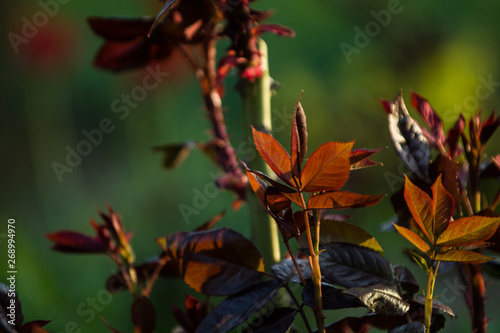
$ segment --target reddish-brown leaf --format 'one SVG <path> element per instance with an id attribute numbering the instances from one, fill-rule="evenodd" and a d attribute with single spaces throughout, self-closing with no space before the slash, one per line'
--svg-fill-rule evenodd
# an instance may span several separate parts
<path id="1" fill-rule="evenodd" d="M 430 241 L 434 241 L 434 236 L 432 231 L 433 215 L 433 200 L 429 196 L 429 195 L 416 186 L 410 181 L 406 175 L 405 177 L 404 197 L 411 214 L 419 227 L 422 231 L 428 238 Z"/>
<path id="2" fill-rule="evenodd" d="M 106 245 L 102 243 L 99 239 L 82 234 L 78 232 L 70 231 L 60 231 L 58 232 L 46 234 L 47 238 L 54 243 L 53 247 L 52 249 L 56 251 L 73 253 L 71 252 L 92 253 L 105 253 L 107 249 Z"/>
<path id="3" fill-rule="evenodd" d="M 302 194 L 297 192 L 292 192 L 290 193 L 284 192 L 281 193 L 293 202 L 300 206 L 301 208 L 305 210 L 307 207 L 304 206 L 302 199 Z"/>
<path id="4" fill-rule="evenodd" d="M 500 217 L 471 216 L 462 218 L 450 223 L 446 230 L 438 237 L 436 245 L 457 246 L 464 246 L 482 242 L 488 240 L 496 231 L 500 222 Z"/>
<path id="5" fill-rule="evenodd" d="M 274 214 L 277 214 L 291 207 L 291 201 L 287 197 L 282 194 L 276 189 L 270 186 L 266 189 L 265 194 L 266 207 Z"/>
<path id="6" fill-rule="evenodd" d="M 458 156 L 460 152 L 458 148 L 458 143 L 461 136 L 465 127 L 465 119 L 464 117 L 461 113 L 458 119 L 452 128 L 448 131 L 447 142 L 447 143 L 449 147 L 449 151 L 448 153 L 451 158 L 454 159 Z"/>
<path id="7" fill-rule="evenodd" d="M 433 198 L 434 216 L 433 222 L 432 231 L 434 235 L 438 236 L 446 229 L 450 222 L 454 209 L 454 201 L 452 196 L 446 190 L 443 186 L 441 178 L 439 174 L 438 178 L 432 187 Z"/>
<path id="8" fill-rule="evenodd" d="M 300 180 L 300 178 L 302 164 L 305 158 L 307 149 L 307 139 L 308 135 L 307 130 L 306 116 L 299 99 L 296 105 L 294 113 L 292 128 L 291 145 L 291 161 L 293 176 Z"/>
<path id="9" fill-rule="evenodd" d="M 432 136 L 433 141 L 437 144 L 443 146 L 445 142 L 445 138 L 441 119 L 437 113 L 433 109 L 428 101 L 424 98 L 418 94 L 412 91 L 411 93 L 412 97 L 412 104 L 418 111 L 424 120 L 429 126 L 431 128 Z"/>
<path id="10" fill-rule="evenodd" d="M 445 155 L 439 154 L 429 168 L 429 172 L 431 179 L 437 179 L 439 175 L 442 175 L 442 182 L 444 187 L 448 193 L 452 195 L 455 203 L 456 209 L 460 209 L 460 195 L 458 185 L 458 166 L 457 162 L 453 161 L 449 156 Z"/>
<path id="11" fill-rule="evenodd" d="M 322 145 L 310 156 L 302 173 L 301 178 L 302 189 L 306 192 L 327 191 L 335 191 L 341 188 L 347 182 L 350 172 L 350 160 L 351 152 L 354 141 L 345 143 L 333 142 L 329 142 Z"/>
<path id="12" fill-rule="evenodd" d="M 352 165 L 362 161 L 385 148 L 386 147 L 381 147 L 383 148 L 375 149 L 356 149 L 352 151 L 351 150 L 350 160 L 350 164 Z"/>
<path id="13" fill-rule="evenodd" d="M 264 160 L 275 173 L 281 179 L 290 186 L 294 186 L 290 180 L 292 179 L 291 158 L 283 147 L 271 135 L 257 130 L 252 125 L 252 131 L 255 144 L 259 153 Z"/>
<path id="14" fill-rule="evenodd" d="M 365 195 L 356 193 L 341 191 L 336 191 L 332 192 L 329 192 L 313 196 L 308 200 L 308 209 L 333 209 L 356 208 L 365 207 L 373 205 L 378 203 L 385 195 Z"/>
<path id="15" fill-rule="evenodd" d="M 393 224 L 397 230 L 400 234 L 414 245 L 421 251 L 427 254 L 430 249 L 429 245 L 419 236 L 414 232 L 406 228 L 405 228 L 393 223 Z"/>
<path id="16" fill-rule="evenodd" d="M 453 249 L 447 251 L 443 253 L 436 254 L 435 260 L 446 261 L 451 261 L 467 263 L 483 263 L 488 261 L 494 259 L 493 257 L 486 256 L 476 252 L 464 250 L 457 249 Z"/>
<path id="17" fill-rule="evenodd" d="M 267 187 L 267 184 L 266 184 L 255 175 L 251 172 L 247 170 L 248 171 L 246 171 L 250 186 L 257 197 L 260 203 L 266 208 L 265 199 L 265 191 Z"/>
<path id="18" fill-rule="evenodd" d="M 141 333 L 153 333 L 155 329 L 156 323 L 156 310 L 148 297 L 144 296 L 140 296 L 139 298 L 135 299 L 132 305 L 131 310 L 132 321 L 134 325 L 134 332 Z"/>

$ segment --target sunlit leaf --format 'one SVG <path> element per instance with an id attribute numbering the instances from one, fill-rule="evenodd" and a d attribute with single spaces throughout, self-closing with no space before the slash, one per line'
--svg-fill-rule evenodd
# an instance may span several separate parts
<path id="1" fill-rule="evenodd" d="M 385 148 L 383 147 L 384 148 L 374 149 L 356 149 L 352 151 L 351 150 L 350 162 L 351 166 L 351 170 L 359 169 L 383 163 L 378 163 L 373 161 L 368 158 L 369 157 L 374 154 L 383 149 Z"/>
<path id="2" fill-rule="evenodd" d="M 142 333 L 150 333 L 154 332 L 156 324 L 156 310 L 149 298 L 144 296 L 141 296 L 134 300 L 131 309 L 131 313 L 132 321 L 134 325 L 134 331 Z"/>
<path id="3" fill-rule="evenodd" d="M 447 305 L 441 302 L 434 300 L 432 304 L 433 312 L 440 312 L 448 315 L 453 318 L 453 317 L 457 317 L 456 316 L 453 310 Z M 423 306 L 425 306 L 425 295 L 415 295 L 413 301 Z"/>
<path id="4" fill-rule="evenodd" d="M 237 294 L 228 297 L 213 309 L 209 314 L 202 322 L 196 331 L 198 333 L 225 333 L 241 324 L 258 311 L 268 304 L 282 285 L 273 279 L 269 281 L 261 282 L 255 284 L 249 288 Z"/>
<path id="5" fill-rule="evenodd" d="M 407 302 L 400 297 L 397 291 L 393 287 L 389 287 L 385 285 L 371 285 L 364 287 L 359 287 L 347 289 L 342 292 L 357 297 L 370 311 L 387 316 L 398 316 L 402 315 L 408 311 L 410 306 Z"/>
<path id="6" fill-rule="evenodd" d="M 326 191 L 334 191 L 339 189 L 347 182 L 350 172 L 350 155 L 354 141 L 345 143 L 333 142 L 328 142 L 320 146 L 309 158 L 301 174 L 301 180 L 302 188 L 305 192 Z"/>
<path id="7" fill-rule="evenodd" d="M 464 217 L 450 223 L 448 227 L 437 239 L 437 245 L 456 246 L 462 246 L 482 242 L 490 238 L 496 231 L 500 222 L 500 217 L 492 217 L 478 216 Z"/>
<path id="8" fill-rule="evenodd" d="M 405 177 L 404 197 L 411 214 L 419 227 L 428 238 L 430 241 L 434 241 L 434 235 L 432 230 L 433 216 L 434 209 L 433 208 L 433 202 L 429 195 L 416 186 L 410 181 L 406 175 Z"/>
<path id="9" fill-rule="evenodd" d="M 264 208 L 266 208 L 265 197 L 265 191 L 267 187 L 267 184 L 266 184 L 258 177 L 253 173 L 247 170 L 246 171 L 246 172 L 250 186 L 253 191 L 261 204 L 262 204 Z"/>
<path id="10" fill-rule="evenodd" d="M 453 261 L 467 263 L 483 263 L 493 259 L 493 257 L 486 256 L 476 252 L 464 250 L 457 249 L 453 249 L 445 252 L 444 253 L 440 253 L 435 256 L 435 260 L 448 261 Z"/>
<path id="11" fill-rule="evenodd" d="M 408 249 L 406 249 L 405 252 L 422 268 L 424 272 L 428 273 L 429 271 L 429 266 L 426 259 L 421 256 L 420 254 Z"/>
<path id="12" fill-rule="evenodd" d="M 238 233 L 227 228 L 196 232 L 179 232 L 156 240 L 171 258 L 178 264 L 182 277 L 187 284 L 197 291 L 205 294 L 217 296 L 234 294 L 248 287 L 256 280 L 261 277 L 264 270 L 264 265 L 262 257 L 253 243 Z"/>
<path id="13" fill-rule="evenodd" d="M 292 170 L 291 159 L 286 151 L 276 139 L 269 134 L 259 131 L 252 127 L 254 142 L 259 153 L 264 160 L 280 179 L 289 185 L 294 186 L 290 180 L 292 179 Z"/>
<path id="14" fill-rule="evenodd" d="M 365 207 L 377 204 L 385 195 L 367 195 L 343 191 L 336 191 L 319 194 L 311 197 L 308 201 L 308 209 L 335 209 L 356 208 Z"/>
<path id="15" fill-rule="evenodd" d="M 265 194 L 265 202 L 268 209 L 275 214 L 279 213 L 285 210 L 291 206 L 291 201 L 285 196 L 276 189 L 270 186 L 266 189 Z"/>
<path id="16" fill-rule="evenodd" d="M 302 106 L 299 99 L 296 105 L 293 118 L 292 130 L 291 145 L 291 161 L 293 173 L 294 177 L 300 178 L 302 164 L 305 158 L 307 150 L 307 140 L 308 136 L 307 129 L 306 116 Z"/>
<path id="17" fill-rule="evenodd" d="M 347 243 L 368 248 L 383 255 L 383 251 L 380 245 L 373 236 L 368 233 L 364 229 L 349 223 L 329 220 L 321 220 L 320 237 L 320 245 L 326 245 L 329 243 Z M 299 239 L 299 245 L 305 249 L 307 246 L 307 238 L 304 232 Z"/>
<path id="18" fill-rule="evenodd" d="M 395 278 L 393 269 L 389 261 L 384 258 L 377 252 L 367 248 L 345 243 L 330 243 L 322 246 L 323 250 L 320 255 L 320 264 L 322 275 L 324 275 L 325 281 L 348 288 L 355 287 L 362 287 L 375 284 L 383 284 L 390 285 L 395 283 Z"/>
<path id="19" fill-rule="evenodd" d="M 433 220 L 432 233 L 437 236 L 438 236 L 446 229 L 450 222 L 454 209 L 454 200 L 450 193 L 447 192 L 442 183 L 441 176 L 440 174 L 435 182 L 432 187 L 432 195 L 434 211 L 434 216 Z"/>
<path id="20" fill-rule="evenodd" d="M 430 246 L 417 234 L 411 230 L 400 226 L 396 224 L 393 223 L 394 226 L 400 234 L 414 245 L 420 250 L 425 253 L 429 253 L 427 252 L 430 251 Z"/>

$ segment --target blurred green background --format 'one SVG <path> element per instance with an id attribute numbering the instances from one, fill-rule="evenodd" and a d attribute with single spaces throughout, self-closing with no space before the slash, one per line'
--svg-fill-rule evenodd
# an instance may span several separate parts
<path id="1" fill-rule="evenodd" d="M 161 155 L 152 152 L 151 146 L 188 140 L 208 140 L 210 126 L 203 109 L 198 84 L 186 65 L 165 66 L 172 74 L 122 121 L 111 110 L 112 102 L 141 82 L 145 73 L 137 71 L 116 75 L 92 68 L 92 58 L 103 41 L 91 33 L 85 19 L 90 16 L 131 16 L 156 15 L 161 5 L 155 1 L 67 0 L 28 42 L 12 47 L 8 33 L 22 34 L 23 18 L 30 20 L 42 8 L 37 1 L 0 1 L 0 22 L 3 38 L 0 66 L 1 210 L 0 234 L 6 233 L 6 219 L 15 217 L 17 229 L 17 286 L 26 319 L 55 319 L 47 328 L 55 332 L 106 332 L 100 316 L 125 333 L 132 330 L 129 313 L 130 297 L 126 294 L 117 295 L 92 311 L 88 301 L 99 296 L 105 281 L 114 268 L 110 260 L 100 256 L 73 256 L 52 252 L 44 234 L 63 229 L 91 233 L 89 218 L 97 218 L 96 207 L 104 211 L 106 202 L 122 215 L 126 228 L 136 230 L 132 242 L 139 262 L 154 257 L 160 251 L 153 239 L 174 232 L 192 229 L 223 209 L 229 210 L 221 224 L 249 235 L 247 206 L 236 212 L 229 207 L 234 197 L 231 193 L 221 193 L 186 224 L 178 208 L 181 202 L 191 206 L 195 192 L 211 182 L 210 172 L 218 170 L 202 153 L 194 151 L 181 168 L 167 172 L 161 168 Z M 315 1 L 305 2 L 272 0 L 253 3 L 256 9 L 276 9 L 271 21 L 292 27 L 298 35 L 293 39 L 264 35 L 269 47 L 271 75 L 282 84 L 273 101 L 273 109 L 289 118 L 301 90 L 305 90 L 302 100 L 308 119 L 310 152 L 325 141 L 356 140 L 356 147 L 376 148 L 390 145 L 385 115 L 379 103 L 379 98 L 392 99 L 401 87 L 408 101 L 410 88 L 426 97 L 443 117 L 448 129 L 460 111 L 468 116 L 481 105 L 487 115 L 500 103 L 500 70 L 498 64 L 500 42 L 498 38 L 500 3 L 443 1 L 439 2 L 403 1 L 395 5 L 400 11 L 390 16 L 390 22 L 347 59 L 340 48 L 341 42 L 355 46 L 356 28 L 364 30 L 378 12 L 394 5 L 395 1 Z M 375 234 L 391 262 L 408 265 L 424 286 L 424 275 L 400 253 L 407 244 L 400 236 L 379 230 L 380 224 L 395 218 L 387 197 L 377 206 L 346 213 L 353 216 L 352 222 Z M 348 187 L 361 193 L 391 193 L 402 185 L 400 164 L 393 149 L 389 147 L 374 158 L 385 165 L 356 172 Z M 59 181 L 50 165 L 55 161 L 64 163 L 67 145 L 74 147 L 84 138 L 82 131 L 97 128 L 102 118 L 111 118 L 115 127 L 81 164 Z M 174 325 L 169 304 L 182 304 L 185 294 L 192 291 L 180 281 L 160 280 L 155 287 L 153 301 L 158 309 L 159 332 L 168 332 Z M 446 332 L 470 332 L 470 323 L 463 299 L 453 295 L 457 272 L 451 272 L 439 277 L 435 293 L 446 295 L 446 302 L 459 314 L 459 319 L 446 321 Z M 232 87 L 235 81 L 234 73 L 228 79 L 225 102 L 228 127 L 235 147 L 244 140 L 238 95 Z M 500 290 L 498 284 L 488 277 L 488 317 L 498 314 L 499 300 L 494 297 Z M 290 122 L 285 122 L 285 129 L 274 133 L 280 141 L 288 143 Z M 360 314 L 364 311 L 327 312 L 329 323 L 346 314 Z M 3 283 L 6 243 L 2 236 L 1 253 Z M 490 322 L 491 332 L 500 331 L 500 318 Z M 489 91 L 479 88 L 484 80 L 493 82 Z M 498 142 L 498 133 L 491 142 Z"/>

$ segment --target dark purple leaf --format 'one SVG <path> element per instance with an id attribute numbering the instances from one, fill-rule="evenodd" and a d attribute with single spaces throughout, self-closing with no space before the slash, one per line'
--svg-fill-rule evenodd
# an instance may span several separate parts
<path id="1" fill-rule="evenodd" d="M 425 325 L 419 322 L 411 322 L 401 326 L 395 327 L 391 329 L 388 333 L 425 333 Z"/>
<path id="2" fill-rule="evenodd" d="M 297 270 L 295 265 L 291 259 L 285 259 L 276 264 L 272 265 L 272 270 L 276 277 L 282 280 L 283 282 L 288 283 L 292 281 L 295 282 L 300 283 L 300 279 L 299 279 Z M 297 258 L 296 260 L 300 270 L 304 273 L 310 266 L 308 259 L 303 259 Z M 310 269 L 308 274 L 310 275 Z"/>
<path id="3" fill-rule="evenodd" d="M 379 284 L 391 285 L 396 282 L 393 269 L 389 261 L 384 258 L 377 252 L 367 248 L 350 244 L 342 243 L 330 243 L 323 246 L 324 251 L 320 253 L 320 263 L 321 271 L 325 278 L 325 281 L 348 288 L 355 287 L 362 287 L 370 285 Z"/>
<path id="4" fill-rule="evenodd" d="M 348 308 L 363 307 L 364 305 L 356 296 L 350 295 L 335 287 L 326 285 L 321 286 L 322 294 L 323 308 L 326 310 L 332 310 Z M 303 303 L 308 306 L 314 309 L 316 306 L 314 287 L 312 283 L 308 283 L 303 289 L 302 294 Z"/>
<path id="5" fill-rule="evenodd" d="M 281 308 L 275 309 L 270 311 L 270 313 L 266 313 L 262 316 L 256 319 L 257 324 L 253 322 L 249 324 L 250 332 L 255 333 L 283 333 L 288 332 L 294 320 L 297 313 L 297 310 L 291 308 L 285 307 L 287 308 Z"/>
<path id="6" fill-rule="evenodd" d="M 482 178 L 500 178 L 500 154 L 493 157 L 488 161 L 485 164 L 482 168 L 480 176 Z"/>
<path id="7" fill-rule="evenodd" d="M 394 285 L 390 286 L 382 285 L 369 285 L 371 286 L 350 288 L 343 291 L 343 293 L 354 296 L 360 300 L 370 311 L 387 316 L 400 316 L 408 312 L 410 306 L 409 303 L 402 299 Z"/>
<path id="8" fill-rule="evenodd" d="M 401 265 L 397 265 L 393 266 L 395 272 L 396 278 L 403 291 L 413 294 L 417 293 L 418 292 L 420 288 L 415 278 L 409 269 Z"/>
<path id="9" fill-rule="evenodd" d="M 135 331 L 143 333 L 150 333 L 154 332 L 156 324 L 156 310 L 148 297 L 144 296 L 139 296 L 133 303 L 131 309 L 132 323 L 133 321 Z"/>
<path id="10" fill-rule="evenodd" d="M 42 327 L 44 326 L 51 322 L 52 320 L 47 321 L 43 320 L 37 320 L 35 321 L 28 322 L 24 324 L 23 324 L 19 331 L 19 333 L 48 333 L 50 332 L 46 330 Z"/>
<path id="11" fill-rule="evenodd" d="M 483 145 L 487 143 L 496 130 L 500 125 L 500 116 L 496 118 L 496 113 L 494 110 L 491 115 L 485 121 L 482 126 L 480 136 L 480 141 Z"/>
<path id="12" fill-rule="evenodd" d="M 196 332 L 199 333 L 225 333 L 241 324 L 258 311 L 268 304 L 282 285 L 277 280 L 269 280 L 271 281 L 259 282 L 237 294 L 228 297 L 213 309 L 205 319 L 201 323 Z"/>
<path id="13" fill-rule="evenodd" d="M 126 41 L 134 39 L 137 37 L 145 37 L 149 30 L 153 22 L 153 18 L 115 18 L 93 17 L 89 17 L 87 21 L 93 32 L 107 40 L 122 41 Z"/>
<path id="14" fill-rule="evenodd" d="M 277 35 L 281 36 L 290 37 L 295 37 L 295 32 L 290 28 L 277 24 L 260 24 L 253 29 L 253 35 L 255 36 L 259 36 L 262 34 L 266 32 L 270 32 Z"/>
<path id="15" fill-rule="evenodd" d="M 158 25 L 161 18 L 165 15 L 171 10 L 173 5 L 177 0 L 168 0 L 168 2 L 166 2 L 158 14 L 155 19 L 151 26 L 151 27 L 148 33 L 148 37 L 150 37 L 153 32 Z"/>

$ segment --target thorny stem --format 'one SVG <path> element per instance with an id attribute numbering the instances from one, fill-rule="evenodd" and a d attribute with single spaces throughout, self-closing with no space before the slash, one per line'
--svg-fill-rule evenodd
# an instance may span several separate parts
<path id="1" fill-rule="evenodd" d="M 313 242 L 309 220 L 308 214 L 306 208 L 306 206 L 302 192 L 300 192 L 301 206 L 303 210 L 304 221 L 307 237 L 308 244 L 310 253 L 309 258 L 312 274 L 312 278 L 314 286 L 316 307 L 315 310 L 316 320 L 318 328 L 318 333 L 325 333 L 325 326 L 324 319 L 322 298 L 321 281 L 321 271 L 319 263 L 319 237 L 315 237 L 314 243 Z M 317 230 L 317 235 L 319 235 L 319 226 L 314 229 Z M 319 224 L 319 215 L 317 219 L 317 224 Z"/>

